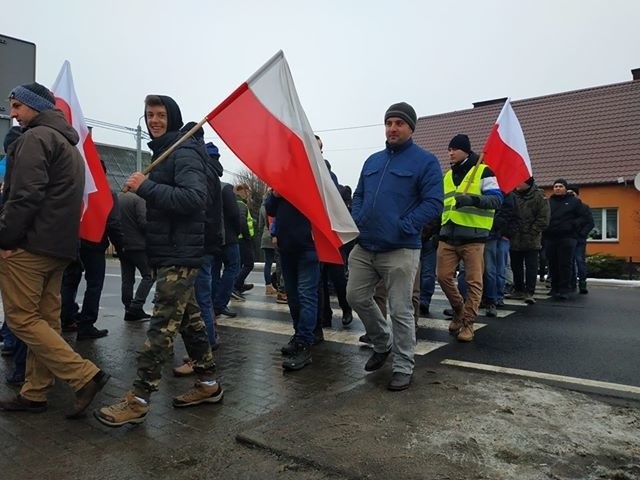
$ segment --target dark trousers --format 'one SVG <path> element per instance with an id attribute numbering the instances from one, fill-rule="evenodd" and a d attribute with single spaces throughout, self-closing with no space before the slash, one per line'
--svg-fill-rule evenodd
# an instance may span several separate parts
<path id="1" fill-rule="evenodd" d="M 567 294 L 571 292 L 571 279 L 573 272 L 574 253 L 576 242 L 576 238 L 564 238 L 560 239 L 547 239 L 546 244 L 546 253 L 549 265 L 549 269 L 551 276 L 551 292 L 557 294 Z"/>
<path id="2" fill-rule="evenodd" d="M 514 281 L 514 290 L 517 292 L 524 292 L 533 295 L 535 291 L 538 269 L 538 250 L 520 251 L 511 250 L 510 255 Z"/>
<path id="3" fill-rule="evenodd" d="M 342 309 L 343 314 L 350 313 L 352 310 L 346 298 L 346 289 L 347 281 L 345 267 L 344 265 L 325 263 L 321 263 L 321 286 L 319 290 L 320 295 L 319 302 L 319 309 L 322 326 L 330 326 L 333 313 L 330 304 L 330 298 L 329 281 L 333 284 L 340 308 Z"/>
<path id="4" fill-rule="evenodd" d="M 121 278 L 121 299 L 126 310 L 137 311 L 142 310 L 154 281 L 152 270 L 149 266 L 147 254 L 142 250 L 137 251 L 127 251 L 120 254 Z M 137 268 L 142 278 L 135 293 L 135 298 L 133 293 L 135 282 L 135 274 Z"/>
<path id="5" fill-rule="evenodd" d="M 242 291 L 242 288 L 246 279 L 253 269 L 255 260 L 254 256 L 253 243 L 251 239 L 240 239 L 239 242 L 241 267 L 234 284 L 234 289 L 238 291 Z"/>
<path id="6" fill-rule="evenodd" d="M 582 289 L 586 285 L 587 276 L 586 255 L 586 238 L 577 240 L 574 252 L 574 262 L 571 286 L 574 291 L 576 287 L 576 277 Z"/>

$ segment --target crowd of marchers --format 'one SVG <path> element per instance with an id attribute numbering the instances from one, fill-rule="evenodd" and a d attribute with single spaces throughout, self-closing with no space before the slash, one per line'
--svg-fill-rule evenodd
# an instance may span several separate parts
<path id="1" fill-rule="evenodd" d="M 259 236 L 264 259 L 264 295 L 288 305 L 294 333 L 281 349 L 283 369 L 294 372 L 311 364 L 313 348 L 322 348 L 323 328 L 333 328 L 330 295 L 335 292 L 342 312 L 341 327 L 350 328 L 356 312 L 367 332 L 359 338 L 373 348 L 364 370 L 379 370 L 392 355 L 389 391 L 404 391 L 412 382 L 419 316 L 429 316 L 436 278 L 448 300 L 449 330 L 461 343 L 474 341 L 474 324 L 482 309 L 487 317 L 495 317 L 506 296 L 532 305 L 538 278 L 550 286 L 549 295 L 566 301 L 577 291 L 587 294 L 585 245 L 594 223 L 589 207 L 579 200 L 579 188 L 559 177 L 548 199 L 531 176 L 510 192 L 503 192 L 495 175 L 473 150 L 466 134 L 456 134 L 447 146 L 451 167 L 443 174 L 437 158 L 412 141 L 418 115 L 405 101 L 389 106 L 384 115 L 386 146 L 365 161 L 355 190 L 340 184 L 328 161 L 324 165 L 358 228 L 359 236 L 342 247 L 343 265 L 319 262 L 310 220 L 276 191 L 267 187 L 256 223 L 251 213 L 252 190 L 245 184 L 232 185 L 221 181 L 223 171 L 217 146 L 204 142 L 203 129 L 173 148 L 195 124 L 184 124 L 178 104 L 169 96 L 147 95 L 143 104 L 153 159 L 170 152 L 148 175 L 136 171 L 125 181 L 126 192 L 115 195 L 103 238 L 98 243 L 79 238 L 84 182 L 84 160 L 76 147 L 79 135 L 55 106 L 55 98 L 45 86 L 34 83 L 17 86 L 9 95 L 12 118 L 18 123 L 3 140 L 8 159 L 0 215 L 0 284 L 4 313 L 2 355 L 13 355 L 15 369 L 5 380 L 20 389 L 13 398 L 0 400 L 0 410 L 7 412 L 45 412 L 48 394 L 57 377 L 75 390 L 75 400 L 66 417 L 81 418 L 111 375 L 72 349 L 61 332 L 74 332 L 78 341 L 95 341 L 109 334 L 99 323 L 99 305 L 105 277 L 107 247 L 112 244 L 120 261 L 123 322 L 148 322 L 146 340 L 137 353 L 136 379 L 118 402 L 96 409 L 93 415 L 103 424 L 115 427 L 143 422 L 150 408 L 152 393 L 159 389 L 162 367 L 171 357 L 178 332 L 188 355 L 173 370 L 176 376 L 196 376 L 195 386 L 172 399 L 176 409 L 221 401 L 224 391 L 217 377 L 214 353 L 221 343 L 216 321 L 219 316 L 236 317 L 232 302 L 242 302 L 254 285 L 245 282 L 254 265 L 254 238 Z M 143 310 L 154 284 L 153 312 Z M 80 308 L 76 296 L 83 277 L 86 284 Z M 323 140 L 315 136 L 321 153 Z M 141 278 L 134 292 L 137 270 Z"/>

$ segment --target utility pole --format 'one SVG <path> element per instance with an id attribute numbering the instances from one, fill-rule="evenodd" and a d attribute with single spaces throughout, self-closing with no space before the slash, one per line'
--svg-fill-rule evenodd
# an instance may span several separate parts
<path id="1" fill-rule="evenodd" d="M 136 171 L 141 172 L 142 170 L 142 149 L 141 151 L 142 130 L 139 122 L 136 131 Z"/>

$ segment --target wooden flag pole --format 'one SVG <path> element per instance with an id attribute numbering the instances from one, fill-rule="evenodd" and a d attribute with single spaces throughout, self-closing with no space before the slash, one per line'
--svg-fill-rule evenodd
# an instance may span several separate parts
<path id="1" fill-rule="evenodd" d="M 485 152 L 482 152 L 479 157 L 474 166 L 473 169 L 471 176 L 469 180 L 466 184 L 464 189 L 462 193 L 466 195 L 471 184 L 475 179 L 476 174 L 479 166 L 483 163 L 484 153 Z"/>
<path id="2" fill-rule="evenodd" d="M 184 142 L 195 134 L 197 130 L 201 128 L 207 121 L 207 116 L 200 121 L 185 134 L 181 137 L 162 154 L 156 159 L 148 166 L 144 169 L 142 173 L 146 176 L 172 153 Z M 128 192 L 129 188 L 125 186 L 122 190 L 122 192 Z"/>

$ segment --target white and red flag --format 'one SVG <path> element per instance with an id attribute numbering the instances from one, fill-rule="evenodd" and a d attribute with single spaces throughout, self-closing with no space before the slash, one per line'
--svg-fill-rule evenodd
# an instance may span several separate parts
<path id="1" fill-rule="evenodd" d="M 107 218 L 113 206 L 113 197 L 97 151 L 85 121 L 75 90 L 69 61 L 65 61 L 51 90 L 56 98 L 56 107 L 62 111 L 69 122 L 79 134 L 80 139 L 77 147 L 85 162 L 85 184 L 83 198 L 83 209 L 80 226 L 80 238 L 94 242 L 100 242 L 105 231 Z"/>
<path id="2" fill-rule="evenodd" d="M 342 263 L 339 247 L 358 236 L 358 230 L 337 189 L 331 178 L 310 125 L 298 98 L 290 71 L 283 52 L 280 51 L 207 116 L 206 120 L 241 161 L 259 177 L 299 210 L 310 221 L 316 249 L 320 260 L 325 262 Z"/>
<path id="3" fill-rule="evenodd" d="M 510 192 L 518 185 L 524 182 L 532 176 L 532 169 L 524 135 L 522 129 L 509 100 L 507 99 L 486 141 L 483 151 L 483 161 L 495 174 L 501 190 L 506 193 Z"/>

